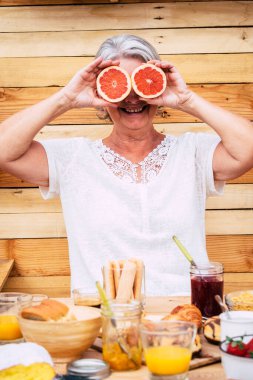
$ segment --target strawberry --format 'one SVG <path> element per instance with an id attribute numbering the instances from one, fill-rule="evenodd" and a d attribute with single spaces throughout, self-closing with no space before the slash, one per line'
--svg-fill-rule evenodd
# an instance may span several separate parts
<path id="1" fill-rule="evenodd" d="M 253 351 L 253 338 L 245 345 L 247 346 L 247 350 L 249 351 Z"/>
<path id="2" fill-rule="evenodd" d="M 228 345 L 227 348 L 227 352 L 233 355 L 240 356 L 245 356 L 247 353 L 247 348 L 246 344 L 242 342 L 242 336 L 241 339 L 234 340 L 228 337 L 227 336 L 227 341 Z"/>
<path id="3" fill-rule="evenodd" d="M 245 356 L 251 358 L 253 358 L 253 337 L 246 345 L 247 351 Z"/>

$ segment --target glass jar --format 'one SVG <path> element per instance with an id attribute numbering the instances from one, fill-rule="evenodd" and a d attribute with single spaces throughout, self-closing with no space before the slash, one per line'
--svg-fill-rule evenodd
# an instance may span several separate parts
<path id="1" fill-rule="evenodd" d="M 142 358 L 142 349 L 139 328 L 141 317 L 141 304 L 137 301 L 132 301 L 126 304 L 118 303 L 111 300 L 109 304 L 110 308 L 102 306 L 102 326 L 103 332 L 102 339 L 103 359 L 110 365 L 111 369 L 118 371 L 135 370 L 141 368 Z"/>
<path id="2" fill-rule="evenodd" d="M 215 299 L 215 295 L 219 295 L 223 300 L 223 264 L 216 262 L 211 262 L 205 265 L 199 265 L 197 266 L 191 265 L 190 271 L 191 283 L 191 303 L 198 307 L 202 313 L 203 317 L 208 318 L 220 314 L 221 310 L 219 305 Z"/>
<path id="3" fill-rule="evenodd" d="M 78 306 L 88 306 L 100 308 L 101 302 L 99 294 L 97 288 L 92 289 L 88 288 L 75 288 L 77 289 L 73 289 L 72 294 L 73 294 L 74 304 Z"/>

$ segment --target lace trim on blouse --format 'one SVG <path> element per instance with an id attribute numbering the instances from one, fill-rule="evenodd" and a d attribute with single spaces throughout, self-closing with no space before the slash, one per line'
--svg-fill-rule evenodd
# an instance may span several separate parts
<path id="1" fill-rule="evenodd" d="M 154 149 L 140 162 L 136 164 L 118 154 L 108 147 L 103 144 L 102 140 L 98 140 L 94 143 L 99 152 L 100 157 L 112 172 L 116 176 L 125 181 L 129 183 L 147 183 L 149 182 L 158 175 L 168 155 L 168 153 L 171 147 L 176 140 L 176 138 L 171 136 L 165 136 L 162 142 Z M 140 178 L 138 178 L 138 168 L 141 173 Z"/>

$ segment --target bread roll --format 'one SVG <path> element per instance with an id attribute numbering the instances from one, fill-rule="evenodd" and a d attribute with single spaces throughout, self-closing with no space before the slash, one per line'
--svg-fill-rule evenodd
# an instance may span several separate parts
<path id="1" fill-rule="evenodd" d="M 57 320 L 67 315 L 69 309 L 68 308 L 65 304 L 55 300 L 49 299 L 45 299 L 47 300 L 44 300 L 38 305 L 26 307 L 21 311 L 21 315 L 23 318 L 42 321 L 55 320 Z"/>

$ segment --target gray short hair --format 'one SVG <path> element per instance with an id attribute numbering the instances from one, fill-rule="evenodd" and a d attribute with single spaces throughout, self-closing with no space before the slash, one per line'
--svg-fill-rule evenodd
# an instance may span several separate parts
<path id="1" fill-rule="evenodd" d="M 111 59 L 130 58 L 138 58 L 145 62 L 155 59 L 160 60 L 160 56 L 152 45 L 147 41 L 140 37 L 134 35 L 126 34 L 117 35 L 107 39 L 103 42 L 98 51 L 95 57 L 101 56 L 105 60 Z"/>

